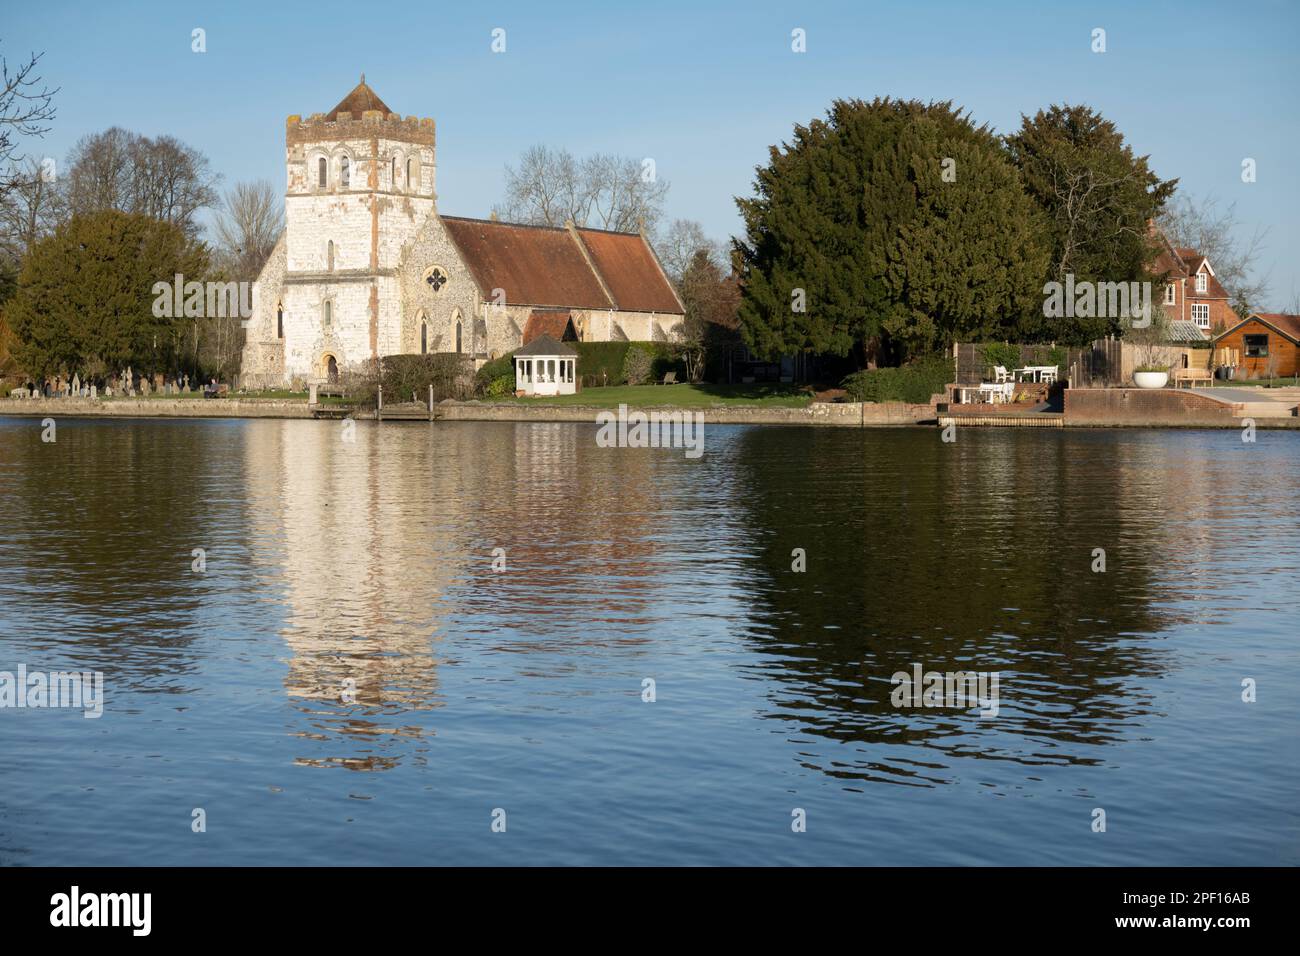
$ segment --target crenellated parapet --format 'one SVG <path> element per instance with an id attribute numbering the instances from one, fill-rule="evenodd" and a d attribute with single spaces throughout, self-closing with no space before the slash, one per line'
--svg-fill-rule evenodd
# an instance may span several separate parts
<path id="1" fill-rule="evenodd" d="M 333 119 L 322 113 L 311 114 L 305 120 L 298 114 L 288 116 L 286 122 L 286 146 L 375 138 L 423 146 L 436 147 L 436 126 L 433 118 L 410 116 L 403 118 L 395 113 L 385 113 L 379 110 L 367 110 L 362 112 L 335 112 Z"/>

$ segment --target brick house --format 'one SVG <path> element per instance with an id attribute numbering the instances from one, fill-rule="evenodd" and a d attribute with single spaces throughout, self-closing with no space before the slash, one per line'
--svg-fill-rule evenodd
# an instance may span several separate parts
<path id="1" fill-rule="evenodd" d="M 1274 376 L 1291 376 L 1300 374 L 1300 315 L 1276 313 L 1254 313 L 1214 336 L 1213 347 L 1217 356 L 1222 348 L 1234 350 L 1246 378 Z"/>
<path id="2" fill-rule="evenodd" d="M 1163 277 L 1166 284 L 1156 295 L 1172 321 L 1186 321 L 1205 331 L 1208 337 L 1239 323 L 1240 318 L 1232 308 L 1227 290 L 1220 283 L 1208 258 L 1194 249 L 1174 247 L 1161 233 L 1158 237 L 1161 249 L 1154 266 L 1155 275 Z"/>

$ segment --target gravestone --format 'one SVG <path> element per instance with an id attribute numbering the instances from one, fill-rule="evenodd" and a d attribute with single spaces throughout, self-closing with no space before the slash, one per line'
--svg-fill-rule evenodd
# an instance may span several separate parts
<path id="1" fill-rule="evenodd" d="M 89 397 L 93 400 L 98 400 L 97 385 L 92 384 L 90 387 L 90 393 Z"/>
<path id="2" fill-rule="evenodd" d="M 72 382 L 72 394 L 79 397 L 81 393 L 81 384 L 79 374 L 74 373 L 74 376 Z"/>

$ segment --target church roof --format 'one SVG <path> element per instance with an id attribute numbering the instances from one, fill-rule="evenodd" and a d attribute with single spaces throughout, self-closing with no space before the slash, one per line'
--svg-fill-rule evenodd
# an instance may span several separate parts
<path id="1" fill-rule="evenodd" d="M 522 340 L 525 345 L 544 335 L 560 341 L 576 339 L 576 335 L 572 326 L 570 311 L 542 310 L 534 310 L 530 314 L 523 331 Z"/>
<path id="2" fill-rule="evenodd" d="M 591 229 L 576 230 L 621 311 L 680 313 L 684 309 L 663 273 L 648 243 L 638 234 L 620 233 Z"/>
<path id="3" fill-rule="evenodd" d="M 351 113 L 353 119 L 361 119 L 361 114 L 366 111 L 375 110 L 381 111 L 387 116 L 392 111 L 365 82 L 363 73 L 359 84 L 332 110 L 326 116 L 327 121 L 336 121 L 340 113 Z"/>
<path id="4" fill-rule="evenodd" d="M 484 295 L 495 299 L 494 290 L 501 289 L 506 304 L 567 309 L 588 309 L 680 313 L 684 311 L 644 238 L 637 234 L 513 224 L 496 221 L 443 216 L 442 221 Z"/>

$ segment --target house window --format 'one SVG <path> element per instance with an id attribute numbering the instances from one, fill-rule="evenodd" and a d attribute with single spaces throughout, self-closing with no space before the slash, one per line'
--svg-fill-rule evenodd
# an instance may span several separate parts
<path id="1" fill-rule="evenodd" d="M 1207 291 L 1208 287 L 1208 276 L 1206 272 L 1202 271 L 1196 275 L 1196 291 L 1202 293 Z"/>
<path id="2" fill-rule="evenodd" d="M 1246 356 L 1249 357 L 1259 358 L 1268 356 L 1268 334 L 1260 335 L 1243 335 L 1243 342 Z"/>
<path id="3" fill-rule="evenodd" d="M 1166 286 L 1164 302 L 1168 305 L 1172 305 L 1176 303 L 1176 287 L 1172 284 Z"/>
<path id="4" fill-rule="evenodd" d="M 321 189 L 327 186 L 327 161 L 325 157 L 321 157 L 318 162 L 318 184 Z"/>
<path id="5" fill-rule="evenodd" d="M 348 156 L 343 156 L 340 163 L 341 177 L 341 184 L 342 188 L 346 189 L 350 187 L 350 165 Z"/>
<path id="6" fill-rule="evenodd" d="M 1210 328 L 1209 304 L 1192 304 L 1192 317 L 1197 326 L 1204 329 Z"/>

